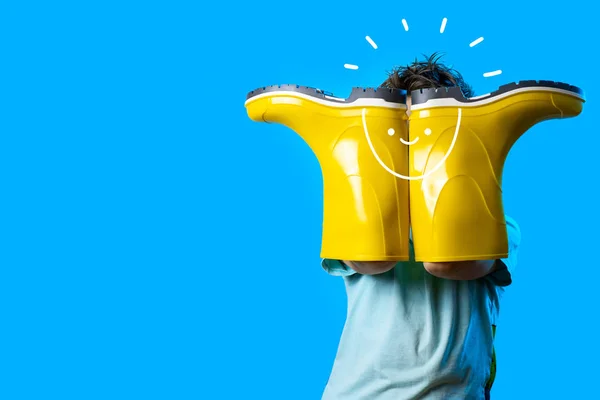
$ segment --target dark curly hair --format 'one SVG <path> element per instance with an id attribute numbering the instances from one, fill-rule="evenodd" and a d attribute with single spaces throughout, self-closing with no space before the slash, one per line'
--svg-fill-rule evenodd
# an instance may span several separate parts
<path id="1" fill-rule="evenodd" d="M 430 88 L 451 87 L 459 87 L 465 97 L 469 98 L 474 96 L 474 92 L 471 86 L 465 82 L 461 74 L 457 71 L 447 66 L 440 62 L 442 55 L 437 52 L 428 57 L 424 55 L 425 59 L 424 61 L 415 60 L 412 64 L 395 68 L 388 73 L 388 78 L 379 87 L 405 90 L 409 93 L 414 90 Z"/>

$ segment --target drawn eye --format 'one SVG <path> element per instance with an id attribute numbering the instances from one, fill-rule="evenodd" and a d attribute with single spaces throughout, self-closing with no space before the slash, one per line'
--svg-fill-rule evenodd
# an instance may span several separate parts
<path id="1" fill-rule="evenodd" d="M 420 180 L 425 178 L 433 173 L 441 167 L 442 167 L 452 152 L 460 130 L 462 112 L 462 108 L 458 108 L 456 126 L 452 140 L 447 150 L 442 158 L 431 168 L 427 167 L 427 172 L 421 175 L 414 175 L 408 176 L 397 173 L 389 167 L 381 160 L 374 147 L 369 134 L 366 118 L 367 108 L 362 108 L 362 125 L 367 142 L 371 151 L 375 158 L 382 168 L 391 174 L 401 179 L 410 180 Z M 414 135 L 416 136 L 413 141 L 406 141 L 403 136 L 406 133 L 402 130 L 398 139 L 403 144 L 409 146 L 417 143 L 420 135 Z M 426 128 L 422 131 L 425 136 L 429 136 L 433 133 L 431 128 Z M 396 133 L 394 128 L 388 128 L 387 132 L 390 137 L 393 137 Z M 384 128 L 381 126 L 381 130 L 377 130 L 378 135 L 384 135 Z M 408 135 L 411 136 L 410 130 Z"/>

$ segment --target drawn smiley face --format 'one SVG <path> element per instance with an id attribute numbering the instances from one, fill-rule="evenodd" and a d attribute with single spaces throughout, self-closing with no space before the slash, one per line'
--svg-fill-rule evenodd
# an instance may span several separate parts
<path id="1" fill-rule="evenodd" d="M 458 108 L 458 112 L 455 132 L 448 150 L 439 162 L 425 173 L 417 176 L 408 176 L 400 174 L 390 168 L 381 160 L 374 147 L 370 137 L 366 120 L 366 108 L 362 108 L 362 120 L 365 137 L 374 156 L 380 165 L 389 173 L 401 179 L 410 180 L 418 180 L 423 179 L 435 172 L 444 164 L 454 148 L 460 127 L 462 112 L 461 108 Z M 420 136 L 418 136 L 411 141 L 407 141 L 400 137 L 400 142 L 405 145 L 410 146 L 416 144 L 419 140 Z M 396 133 L 393 128 L 389 128 L 387 134 L 392 136 Z M 427 128 L 423 132 L 427 136 L 432 134 L 431 129 Z"/>
<path id="2" fill-rule="evenodd" d="M 414 140 L 410 141 L 407 141 L 402 138 L 399 139 L 401 143 L 408 146 L 413 145 L 417 143 L 419 139 L 418 135 Z M 427 136 L 431 135 L 432 132 L 430 128 L 426 128 L 424 132 L 425 135 Z M 392 136 L 396 133 L 395 132 L 393 128 L 388 129 L 388 135 Z"/>

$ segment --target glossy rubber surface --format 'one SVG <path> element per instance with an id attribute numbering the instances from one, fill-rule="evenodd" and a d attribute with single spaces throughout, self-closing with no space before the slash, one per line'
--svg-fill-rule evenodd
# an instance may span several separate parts
<path id="1" fill-rule="evenodd" d="M 281 123 L 297 132 L 312 149 L 320 163 L 324 181 L 324 205 L 322 257 L 358 261 L 408 260 L 409 215 L 412 229 L 416 260 L 426 262 L 460 261 L 505 258 L 508 253 L 507 233 L 502 198 L 502 172 L 508 152 L 521 135 L 534 125 L 544 120 L 572 117 L 580 114 L 585 100 L 581 89 L 567 84 L 545 81 L 524 81 L 503 86 L 495 92 L 474 98 L 464 98 L 459 88 L 419 90 L 411 93 L 413 107 L 408 130 L 404 91 L 355 88 L 346 100 L 317 89 L 293 85 L 270 86 L 249 92 L 246 103 L 248 115 L 253 121 Z"/>
<path id="2" fill-rule="evenodd" d="M 409 137 L 411 141 L 419 138 L 415 144 L 410 146 L 409 176 L 424 175 L 447 154 L 457 133 L 452 152 L 447 157 L 443 166 L 421 180 L 411 181 L 410 190 L 410 212 L 416 259 L 429 262 L 491 259 L 506 258 L 508 251 L 507 234 L 502 199 L 502 172 L 508 152 L 521 135 L 534 125 L 545 120 L 577 116 L 582 110 L 584 100 L 582 93 L 567 93 L 562 89 L 549 86 L 532 86 L 504 92 L 495 97 L 471 101 L 468 107 L 456 101 L 454 106 L 440 106 L 433 101 L 411 113 Z M 457 132 L 460 111 L 460 126 Z"/>
<path id="3" fill-rule="evenodd" d="M 407 173 L 408 163 L 408 147 L 398 145 L 398 137 L 408 138 L 405 110 L 402 105 L 404 101 L 404 93 L 399 91 L 364 89 L 355 89 L 350 97 L 342 102 L 329 100 L 324 94 L 316 92 L 308 93 L 304 89 L 296 93 L 288 84 L 267 91 L 263 90 L 251 92 L 246 103 L 248 115 L 253 121 L 277 123 L 285 125 L 300 135 L 313 151 L 320 163 L 324 184 L 324 207 L 321 258 L 363 261 L 394 260 L 407 260 L 409 256 L 409 186 L 407 181 L 398 179 L 381 168 L 373 156 L 365 138 L 362 126 L 362 113 L 364 108 L 372 130 L 378 133 L 372 143 L 384 160 L 398 170 Z M 366 103 L 355 106 L 350 105 L 359 99 L 368 99 Z M 388 134 L 390 128 L 394 130 L 393 137 Z"/>

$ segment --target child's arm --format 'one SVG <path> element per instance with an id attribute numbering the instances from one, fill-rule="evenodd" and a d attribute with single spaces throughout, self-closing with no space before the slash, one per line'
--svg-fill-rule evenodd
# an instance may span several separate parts
<path id="1" fill-rule="evenodd" d="M 352 269 L 360 274 L 367 275 L 372 275 L 381 274 L 390 271 L 396 265 L 397 261 L 347 261 L 345 260 L 342 262 Z"/>
<path id="2" fill-rule="evenodd" d="M 429 263 L 431 262 L 424 262 L 424 268 L 431 274 L 440 278 L 454 280 L 473 280 L 481 278 L 495 272 L 498 268 L 498 262 L 495 260 L 478 260 L 476 261 L 439 262 Z"/>

